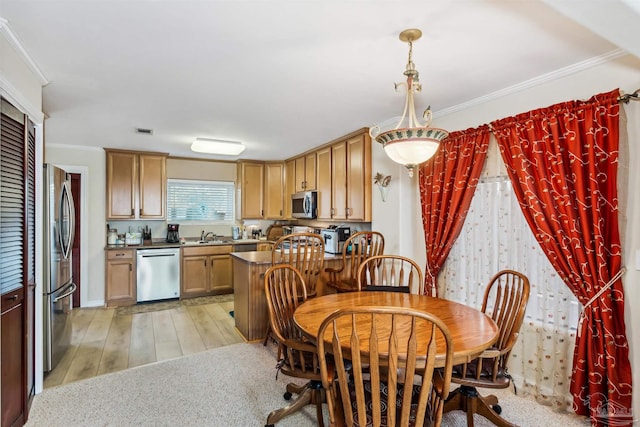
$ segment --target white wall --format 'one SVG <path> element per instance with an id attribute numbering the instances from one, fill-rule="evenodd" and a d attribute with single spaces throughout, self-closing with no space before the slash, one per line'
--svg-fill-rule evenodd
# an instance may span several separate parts
<path id="1" fill-rule="evenodd" d="M 535 87 L 459 111 L 434 120 L 434 126 L 453 131 L 474 127 L 502 118 L 565 101 L 589 98 L 593 95 L 619 88 L 628 94 L 640 88 L 640 59 L 626 56 Z M 627 271 L 623 278 L 625 293 L 625 318 L 635 389 L 633 399 L 633 409 L 637 419 L 640 415 L 640 311 L 636 306 L 640 298 L 640 289 L 637 285 L 640 278 L 636 257 L 640 250 L 640 201 L 636 191 L 640 186 L 640 135 L 640 103 L 632 102 L 624 108 L 628 116 L 629 144 L 629 165 L 627 197 L 628 205 L 625 212 L 621 212 L 621 219 L 627 218 L 626 227 L 620 230 L 623 240 L 623 258 Z M 414 258 L 424 267 L 426 260 L 417 185 L 417 178 L 412 180 L 400 179 L 400 187 L 397 191 L 399 195 L 410 194 L 414 196 L 413 201 L 404 199 L 375 208 L 372 229 L 383 229 L 396 232 L 403 237 L 400 241 L 411 240 L 414 252 L 403 254 Z M 384 159 L 374 156 L 374 171 L 389 167 Z M 399 250 L 407 249 L 407 245 L 403 242 Z M 391 223 L 398 224 L 395 230 Z"/>

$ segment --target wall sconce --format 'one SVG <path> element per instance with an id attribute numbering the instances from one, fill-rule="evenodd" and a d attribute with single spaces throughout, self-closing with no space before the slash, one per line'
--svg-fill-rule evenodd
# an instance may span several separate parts
<path id="1" fill-rule="evenodd" d="M 391 179 L 391 175 L 385 176 L 382 174 L 378 172 L 375 176 L 374 178 L 374 182 L 378 187 L 380 191 L 382 201 L 386 203 L 386 198 L 388 190 L 388 185 Z"/>

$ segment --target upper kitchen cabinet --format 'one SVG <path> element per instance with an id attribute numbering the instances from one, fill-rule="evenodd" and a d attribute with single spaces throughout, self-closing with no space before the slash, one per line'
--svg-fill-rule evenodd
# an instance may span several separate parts
<path id="1" fill-rule="evenodd" d="M 371 141 L 367 129 L 362 129 L 316 152 L 317 158 L 318 178 L 317 182 L 318 194 L 318 219 L 370 222 L 371 217 Z"/>
<path id="2" fill-rule="evenodd" d="M 292 218 L 291 203 L 291 195 L 296 192 L 296 178 L 295 174 L 296 168 L 296 160 L 292 159 L 285 162 L 285 195 L 284 199 L 285 205 L 285 213 L 284 217 L 288 219 Z"/>
<path id="3" fill-rule="evenodd" d="M 316 152 L 317 158 L 317 199 L 318 197 L 317 215 L 319 220 L 332 220 L 332 158 L 331 154 L 332 150 L 332 146 L 327 146 L 320 149 Z"/>
<path id="4" fill-rule="evenodd" d="M 240 186 L 240 219 L 283 219 L 285 216 L 284 206 L 285 182 L 285 166 L 284 162 L 265 162 L 241 161 L 238 165 L 238 182 Z"/>
<path id="5" fill-rule="evenodd" d="M 264 190 L 265 194 L 264 199 L 264 219 L 281 219 L 285 217 L 284 205 L 285 205 L 285 186 L 284 173 L 285 167 L 284 163 L 280 162 L 276 163 L 265 163 L 265 185 Z"/>
<path id="6" fill-rule="evenodd" d="M 295 164 L 295 192 L 307 191 L 316 189 L 316 151 L 299 157 L 294 160 Z"/>
<path id="7" fill-rule="evenodd" d="M 258 162 L 249 162 L 241 161 L 238 166 L 238 182 L 240 187 L 241 219 L 263 219 L 263 214 L 264 174 L 264 163 Z"/>
<path id="8" fill-rule="evenodd" d="M 163 219 L 167 216 L 165 210 L 166 202 L 166 161 L 167 155 L 163 153 L 139 152 L 120 150 L 106 149 L 106 174 L 107 220 L 144 219 Z"/>

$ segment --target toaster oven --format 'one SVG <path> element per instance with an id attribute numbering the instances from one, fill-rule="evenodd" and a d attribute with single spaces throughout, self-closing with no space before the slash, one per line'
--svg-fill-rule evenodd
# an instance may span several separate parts
<path id="1" fill-rule="evenodd" d="M 350 227 L 336 227 L 334 228 L 322 229 L 320 233 L 324 241 L 325 248 L 325 252 L 333 254 L 341 254 L 344 246 L 345 241 L 350 237 Z"/>

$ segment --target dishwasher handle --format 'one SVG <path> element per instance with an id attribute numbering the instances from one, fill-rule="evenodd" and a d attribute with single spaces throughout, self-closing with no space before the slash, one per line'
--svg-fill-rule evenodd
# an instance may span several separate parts
<path id="1" fill-rule="evenodd" d="M 141 254 L 140 256 L 144 258 L 159 257 L 174 257 L 178 255 L 174 253 L 165 253 L 163 254 Z"/>

